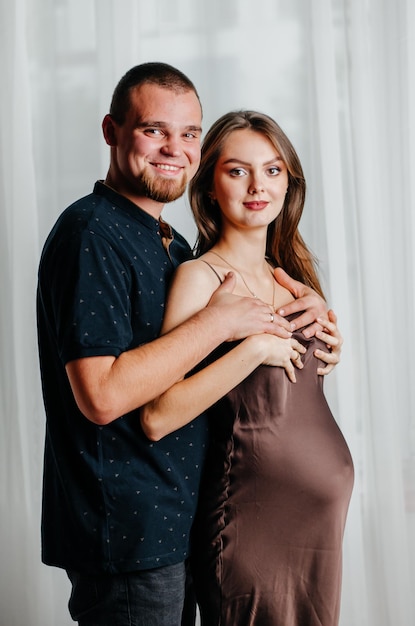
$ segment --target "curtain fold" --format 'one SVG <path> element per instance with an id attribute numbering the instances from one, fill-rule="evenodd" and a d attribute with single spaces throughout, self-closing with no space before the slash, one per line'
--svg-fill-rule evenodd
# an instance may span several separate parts
<path id="1" fill-rule="evenodd" d="M 1 561 L 0 623 L 15 626 L 31 623 L 33 614 L 37 623 L 48 623 L 52 606 L 47 593 L 44 597 L 45 586 L 39 586 L 43 575 L 40 566 L 39 527 L 42 445 L 44 422 L 41 400 L 35 327 L 35 303 L 36 269 L 39 257 L 38 232 L 38 218 L 32 136 L 30 65 L 26 28 L 28 7 L 23 0 L 17 0 L 7 7 L 2 2 L 0 16 L 1 29 L 0 46 L 2 65 L 1 132 L 0 137 L 1 162 L 0 189 L 2 224 L 0 254 L 0 279 L 2 295 L 0 303 L 1 351 L 1 368 L 0 387 L 2 431 L 1 442 L 1 477 L 0 481 L 1 507 L 0 557 Z"/>
<path id="2" fill-rule="evenodd" d="M 359 323 L 355 308 L 359 301 L 355 291 L 360 282 L 359 257 L 354 219 L 355 209 L 354 183 L 350 173 L 350 156 L 353 151 L 349 134 L 350 126 L 348 99 L 348 83 L 349 77 L 344 58 L 345 49 L 344 30 L 339 28 L 339 23 L 346 26 L 346 17 L 339 3 L 333 3 L 329 0 L 318 0 L 311 5 L 311 53 L 313 96 L 312 104 L 314 115 L 312 134 L 318 158 L 314 168 L 311 186 L 317 186 L 318 192 L 313 191 L 313 205 L 319 206 L 319 228 L 324 231 L 326 243 L 326 278 L 329 288 L 329 300 L 334 306 L 345 341 L 342 353 L 342 366 L 334 373 L 334 392 L 330 403 L 336 407 L 335 414 L 353 454 L 355 466 L 355 480 L 354 491 L 348 515 L 344 544 L 342 623 L 346 625 L 371 624 L 368 602 L 368 586 L 364 545 L 364 532 L 359 501 L 363 492 L 360 449 L 361 445 L 359 403 L 357 388 L 361 381 L 361 372 L 354 378 L 353 374 L 356 369 L 360 369 L 361 345 L 364 330 Z M 333 382 L 325 381 L 326 387 Z M 361 574 L 356 577 L 356 569 Z"/>
<path id="3" fill-rule="evenodd" d="M 355 462 L 356 480 L 345 533 L 341 626 L 408 626 L 415 623 L 415 381 L 413 321 L 415 314 L 415 169 L 415 4 L 410 0 L 291 0 L 262 0 L 224 3 L 219 0 L 161 0 L 155 4 L 139 0 L 0 0 L 0 60 L 3 78 L 0 105 L 0 208 L 3 227 L 0 231 L 0 403 L 2 434 L 0 441 L 0 562 L 0 626 L 69 626 L 72 622 L 67 611 L 69 584 L 64 572 L 40 564 L 40 519 L 44 421 L 38 365 L 35 319 L 36 272 L 42 243 L 60 212 L 73 200 L 90 192 L 94 181 L 105 176 L 109 156 L 99 128 L 117 81 L 133 64 L 156 59 L 176 65 L 194 80 L 203 101 L 205 130 L 222 113 L 235 108 L 256 108 L 272 115 L 293 140 L 303 162 L 309 189 L 301 233 L 319 258 L 324 287 L 345 340 L 340 366 L 324 381 L 331 406 L 349 444 Z M 194 244 L 195 231 L 186 197 L 166 208 L 165 217 Z"/>

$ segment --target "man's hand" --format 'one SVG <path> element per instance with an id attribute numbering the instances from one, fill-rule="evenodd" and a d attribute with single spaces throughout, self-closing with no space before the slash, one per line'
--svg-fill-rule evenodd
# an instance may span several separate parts
<path id="1" fill-rule="evenodd" d="M 316 337 L 325 342 L 330 351 L 328 352 L 317 349 L 314 354 L 318 358 L 328 365 L 324 367 L 320 367 L 317 371 L 319 375 L 325 375 L 331 372 L 340 360 L 340 354 L 343 342 L 343 339 L 337 327 L 337 318 L 333 311 L 329 310 L 326 318 L 318 318 L 318 322 L 323 326 L 323 331 L 316 331 Z"/>
<path id="2" fill-rule="evenodd" d="M 323 375 L 330 373 L 339 362 L 343 339 L 337 327 L 337 318 L 332 310 L 328 310 L 327 305 L 323 298 L 312 289 L 293 279 L 281 268 L 275 268 L 274 274 L 277 281 L 291 292 L 296 299 L 277 311 L 280 315 L 285 316 L 295 313 L 302 312 L 291 324 L 292 330 L 302 328 L 305 337 L 309 338 L 315 335 L 325 342 L 329 351 L 316 350 L 315 355 L 327 365 L 318 369 L 318 374 Z"/>
<path id="3" fill-rule="evenodd" d="M 273 311 L 271 306 L 256 298 L 235 295 L 233 292 L 236 282 L 233 272 L 229 272 L 221 284 L 213 293 L 209 301 L 207 308 L 213 312 L 214 310 L 219 316 L 221 325 L 226 333 L 228 341 L 243 339 L 251 335 L 263 333 L 273 334 L 282 338 L 290 338 L 292 334 L 291 324 L 282 316 Z"/>
<path id="4" fill-rule="evenodd" d="M 285 317 L 294 313 L 303 312 L 291 324 L 291 330 L 303 328 L 303 333 L 306 338 L 310 338 L 316 334 L 316 331 L 320 331 L 324 328 L 316 321 L 318 317 L 326 318 L 328 309 L 327 305 L 324 299 L 311 288 L 298 281 L 293 279 L 281 268 L 274 269 L 274 275 L 277 282 L 290 291 L 296 299 L 277 311 L 278 314 Z"/>

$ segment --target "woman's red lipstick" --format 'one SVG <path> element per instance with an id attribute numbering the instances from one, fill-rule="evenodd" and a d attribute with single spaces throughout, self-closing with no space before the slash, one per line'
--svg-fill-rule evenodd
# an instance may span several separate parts
<path id="1" fill-rule="evenodd" d="M 264 201 L 253 201 L 249 202 L 245 202 L 243 203 L 246 208 L 253 210 L 261 210 L 265 208 L 268 204 L 268 202 Z"/>

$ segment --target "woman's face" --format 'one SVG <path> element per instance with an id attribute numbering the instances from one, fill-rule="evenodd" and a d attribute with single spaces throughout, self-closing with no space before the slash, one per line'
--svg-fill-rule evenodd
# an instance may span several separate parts
<path id="1" fill-rule="evenodd" d="M 216 200 L 220 208 L 222 216 L 222 223 L 224 228 L 231 226 L 238 229 L 246 229 L 266 227 L 278 216 L 283 206 L 288 185 L 288 171 L 278 152 L 267 138 L 260 133 L 249 129 L 234 130 L 225 141 L 222 152 L 215 166 L 211 196 Z"/>

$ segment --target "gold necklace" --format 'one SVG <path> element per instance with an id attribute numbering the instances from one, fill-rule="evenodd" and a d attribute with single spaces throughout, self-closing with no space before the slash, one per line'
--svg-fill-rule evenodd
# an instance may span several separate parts
<path id="1" fill-rule="evenodd" d="M 226 259 L 216 252 L 210 250 L 210 253 L 215 255 L 220 259 L 232 269 L 239 274 L 246 288 L 252 296 L 253 298 L 258 299 L 258 297 L 251 289 L 247 283 L 241 271 L 236 268 Z M 266 303 L 273 307 L 275 299 L 275 280 L 273 276 L 272 281 L 272 303 Z M 271 268 L 270 270 L 271 274 L 272 274 Z M 268 262 L 267 265 L 269 268 Z"/>

